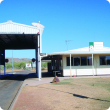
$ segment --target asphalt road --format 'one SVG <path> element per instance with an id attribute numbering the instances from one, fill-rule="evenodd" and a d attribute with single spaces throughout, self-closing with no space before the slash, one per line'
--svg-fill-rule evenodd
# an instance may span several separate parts
<path id="1" fill-rule="evenodd" d="M 5 79 L 1 80 L 0 81 L 0 107 L 4 110 L 8 110 L 17 94 L 17 93 L 21 86 L 23 82 L 29 73 L 29 71 L 22 71 L 18 72 L 17 70 L 16 74 L 12 75 L 9 77 Z"/>

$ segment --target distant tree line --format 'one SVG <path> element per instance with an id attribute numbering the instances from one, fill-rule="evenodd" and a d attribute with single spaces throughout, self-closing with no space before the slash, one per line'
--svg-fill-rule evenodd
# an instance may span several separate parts
<path id="1" fill-rule="evenodd" d="M 24 69 L 25 71 L 26 67 L 26 64 L 27 62 L 13 62 L 13 68 L 16 69 Z M 12 62 L 8 63 L 5 63 L 5 69 L 11 69 L 12 67 Z M 43 69 L 47 68 L 47 62 L 41 62 L 41 68 Z M 4 70 L 4 66 L 2 65 L 0 65 L 0 69 L 3 70 Z M 29 61 L 28 63 L 31 63 L 32 66 L 32 62 L 33 61 Z"/>

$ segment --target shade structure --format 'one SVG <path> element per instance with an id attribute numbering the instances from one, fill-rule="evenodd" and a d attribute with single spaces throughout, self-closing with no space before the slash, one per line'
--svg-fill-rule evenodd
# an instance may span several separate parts
<path id="1" fill-rule="evenodd" d="M 36 49 L 37 41 L 37 34 L 0 34 L 0 49 Z"/>
<path id="2" fill-rule="evenodd" d="M 35 57 L 36 55 L 36 69 L 37 77 L 41 78 L 41 69 L 40 71 L 41 67 L 40 54 L 42 51 L 42 38 L 43 28 L 39 27 L 31 26 L 23 24 L 17 23 L 11 21 L 7 21 L 9 22 L 0 23 L 0 50 L 1 54 L 0 55 L 0 60 L 2 57 L 2 55 L 4 59 L 5 57 L 5 50 L 8 49 L 16 49 L 14 50 L 23 49 L 35 49 L 36 53 L 35 51 L 36 54 Z M 5 67 L 5 64 L 3 61 L 4 66 Z M 6 69 L 4 67 L 4 70 Z M 5 62 L 5 59 L 4 60 Z"/>

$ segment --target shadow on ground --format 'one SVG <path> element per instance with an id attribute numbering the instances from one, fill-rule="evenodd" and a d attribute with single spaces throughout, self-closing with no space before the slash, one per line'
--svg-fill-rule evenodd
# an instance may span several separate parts
<path id="1" fill-rule="evenodd" d="M 77 94 L 73 94 L 73 96 L 80 98 L 88 99 L 92 99 L 101 101 L 110 102 L 109 100 L 104 100 L 100 99 L 92 98 L 85 96 Z"/>
<path id="2" fill-rule="evenodd" d="M 100 101 L 109 102 L 110 102 L 110 100 L 105 100 L 93 98 L 90 97 L 77 94 L 74 94 L 70 92 L 60 91 L 62 90 L 53 89 L 45 87 L 38 87 L 40 88 L 44 88 L 50 90 L 48 89 L 55 91 L 61 92 L 73 95 L 75 97 L 86 99 L 91 99 Z"/>
<path id="3" fill-rule="evenodd" d="M 55 76 L 51 73 L 46 72 L 42 72 L 41 77 L 42 78 L 53 77 Z M 32 78 L 37 78 L 37 74 L 35 73 L 29 73 L 27 79 Z"/>
<path id="4" fill-rule="evenodd" d="M 36 73 L 32 73 L 32 71 L 24 70 L 26 71 L 13 71 L 17 74 L 9 74 L 7 73 L 6 75 L 2 75 L 0 76 L 0 80 L 15 80 L 22 81 L 26 79 L 33 78 L 37 78 L 37 74 Z M 44 78 L 50 77 L 54 77 L 52 73 L 44 72 L 43 71 L 41 77 Z"/>

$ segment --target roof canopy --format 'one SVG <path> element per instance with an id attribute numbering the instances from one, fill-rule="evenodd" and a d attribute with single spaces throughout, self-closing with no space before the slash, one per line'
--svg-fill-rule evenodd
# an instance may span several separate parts
<path id="1" fill-rule="evenodd" d="M 0 24 L 0 49 L 36 49 L 37 41 L 37 36 L 38 34 L 36 33 L 41 32 L 40 35 L 41 37 L 42 35 L 43 29 L 37 28 L 39 27 L 30 26 L 22 24 L 11 22 L 13 21 L 7 21 L 9 22 L 1 23 Z M 42 31 L 39 31 L 40 30 Z"/>
<path id="2" fill-rule="evenodd" d="M 74 55 L 87 55 L 98 54 L 102 55 L 106 54 L 110 55 L 110 48 L 108 47 L 103 47 L 100 49 L 98 50 L 97 48 L 97 51 L 91 51 L 89 47 L 84 47 L 86 48 L 81 48 L 67 51 L 60 52 L 52 53 L 48 53 L 46 57 L 45 55 L 42 59 L 43 60 L 50 60 L 55 58 L 59 56 L 66 55 L 71 55 L 69 54 Z"/>
<path id="3" fill-rule="evenodd" d="M 0 34 L 0 49 L 36 49 L 37 41 L 37 34 Z"/>
<path id="4" fill-rule="evenodd" d="M 96 51 L 90 51 L 89 47 L 84 47 L 86 48 L 81 48 L 67 51 L 59 52 L 53 53 L 49 53 L 46 55 L 62 55 L 75 54 L 93 54 L 91 53 L 96 54 L 108 54 L 106 53 L 110 54 L 110 48 L 108 47 L 103 47 L 103 48 Z"/>

